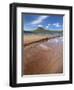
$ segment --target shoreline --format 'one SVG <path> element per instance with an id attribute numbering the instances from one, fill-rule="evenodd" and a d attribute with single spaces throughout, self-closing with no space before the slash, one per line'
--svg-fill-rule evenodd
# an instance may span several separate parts
<path id="1" fill-rule="evenodd" d="M 32 44 L 40 42 L 44 42 L 50 39 L 53 39 L 59 37 L 63 37 L 61 36 L 58 35 L 58 36 L 47 37 L 39 40 L 34 41 L 27 43 L 24 44 L 24 46 L 28 46 Z"/>

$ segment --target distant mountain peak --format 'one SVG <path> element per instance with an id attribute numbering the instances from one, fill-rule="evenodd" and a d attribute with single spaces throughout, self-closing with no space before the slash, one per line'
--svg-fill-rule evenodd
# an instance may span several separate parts
<path id="1" fill-rule="evenodd" d="M 49 30 L 45 30 L 43 27 L 38 27 L 37 29 L 32 32 L 37 32 L 37 33 L 41 32 L 45 32 Z"/>
<path id="2" fill-rule="evenodd" d="M 46 30 L 42 27 L 38 27 L 37 30 Z"/>
<path id="3" fill-rule="evenodd" d="M 28 33 L 39 34 L 62 34 L 63 33 L 63 29 L 62 31 L 58 31 L 46 30 L 46 29 L 42 27 L 38 27 L 37 29 L 29 31 L 24 31 L 24 33 Z"/>

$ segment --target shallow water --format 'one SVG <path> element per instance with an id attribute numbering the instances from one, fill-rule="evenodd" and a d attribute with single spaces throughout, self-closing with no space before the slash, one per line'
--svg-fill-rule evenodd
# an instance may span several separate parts
<path id="1" fill-rule="evenodd" d="M 54 48 L 61 46 L 59 45 L 63 45 L 63 37 L 59 37 L 57 38 L 51 39 L 45 42 L 38 45 L 39 46 L 42 48 L 46 49 L 56 47 Z"/>

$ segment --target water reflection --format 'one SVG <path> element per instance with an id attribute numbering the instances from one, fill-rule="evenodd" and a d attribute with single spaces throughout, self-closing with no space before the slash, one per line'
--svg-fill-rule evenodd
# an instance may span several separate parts
<path id="1" fill-rule="evenodd" d="M 61 45 L 63 45 L 63 37 L 61 37 L 57 38 L 51 39 L 43 43 L 39 44 L 39 48 L 40 47 L 47 50 L 49 47 L 57 47 Z"/>

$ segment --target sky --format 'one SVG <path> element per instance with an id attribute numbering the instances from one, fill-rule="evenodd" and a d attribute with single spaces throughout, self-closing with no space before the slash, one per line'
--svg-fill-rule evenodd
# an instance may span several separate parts
<path id="1" fill-rule="evenodd" d="M 41 27 L 47 30 L 63 30 L 63 16 L 61 15 L 40 15 L 36 14 L 38 15 L 34 14 L 22 14 L 23 30 L 27 31 L 31 31 L 37 29 L 39 27 Z"/>

